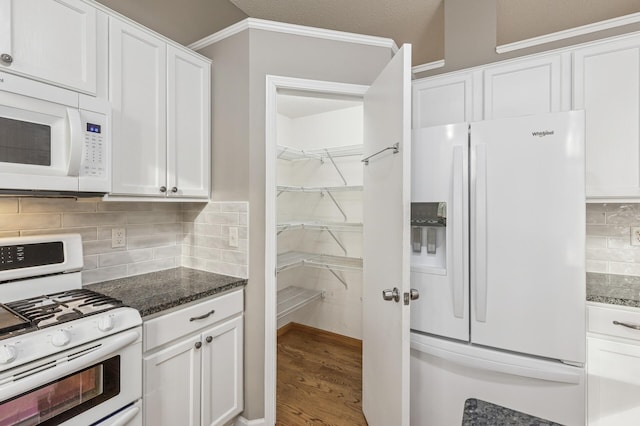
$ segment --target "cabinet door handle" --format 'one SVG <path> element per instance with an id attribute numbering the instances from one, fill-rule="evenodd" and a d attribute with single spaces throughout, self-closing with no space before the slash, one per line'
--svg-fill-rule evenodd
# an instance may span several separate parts
<path id="1" fill-rule="evenodd" d="M 171 192 L 173 193 L 177 193 L 178 192 L 178 188 L 174 186 L 174 187 L 171 188 Z"/>
<path id="2" fill-rule="evenodd" d="M 199 316 L 193 317 L 190 318 L 190 322 L 198 320 L 204 319 L 215 313 L 215 309 L 207 313 Z"/>
<path id="3" fill-rule="evenodd" d="M 640 330 L 640 325 L 632 324 L 616 321 L 614 319 L 613 323 L 614 325 L 618 325 L 636 330 Z"/>
<path id="4" fill-rule="evenodd" d="M 6 53 L 0 55 L 0 59 L 3 63 L 7 64 L 11 64 L 13 61 L 13 59 L 11 55 Z"/>
<path id="5" fill-rule="evenodd" d="M 213 339 L 213 337 L 211 336 L 207 336 L 206 338 L 206 342 L 209 343 L 211 343 Z"/>
<path id="6" fill-rule="evenodd" d="M 196 349 L 200 349 L 202 345 L 203 344 L 199 341 L 197 342 L 196 342 L 194 346 L 195 346 Z"/>
<path id="7" fill-rule="evenodd" d="M 167 190 L 166 186 L 161 186 L 159 190 L 160 190 L 161 193 L 165 193 Z"/>

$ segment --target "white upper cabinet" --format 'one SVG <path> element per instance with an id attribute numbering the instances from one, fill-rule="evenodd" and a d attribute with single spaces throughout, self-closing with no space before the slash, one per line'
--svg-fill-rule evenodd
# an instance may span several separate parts
<path id="1" fill-rule="evenodd" d="M 471 72 L 464 72 L 418 80 L 413 82 L 413 129 L 463 122 L 473 121 L 473 81 Z"/>
<path id="2" fill-rule="evenodd" d="M 109 89 L 113 112 L 113 169 L 112 195 L 158 199 L 178 198 L 183 199 L 206 199 L 210 196 L 210 62 L 185 48 L 175 47 L 162 38 L 142 28 L 112 17 L 109 21 Z"/>
<path id="3" fill-rule="evenodd" d="M 483 118 L 487 120 L 516 117 L 537 114 L 556 112 L 569 109 L 569 95 L 565 96 L 564 107 L 562 101 L 563 95 L 562 88 L 570 88 L 570 75 L 563 79 L 561 55 L 548 56 L 510 62 L 486 68 L 483 72 L 484 98 L 484 111 Z M 570 59 L 566 55 L 567 71 L 570 66 Z"/>
<path id="4" fill-rule="evenodd" d="M 96 20 L 99 13 L 94 7 L 80 0 L 58 0 L 54 1 L 32 0 L 0 0 L 0 70 L 21 75 L 90 94 L 96 94 L 96 77 L 98 49 L 97 38 L 107 35 L 98 34 Z"/>
<path id="5" fill-rule="evenodd" d="M 168 46 L 167 55 L 168 60 L 167 127 L 167 178 L 168 196 L 200 197 L 205 198 L 209 197 L 210 163 L 210 68 L 209 63 L 187 52 Z"/>
<path id="6" fill-rule="evenodd" d="M 109 61 L 110 99 L 113 110 L 113 173 L 112 192 L 117 194 L 140 195 L 165 195 L 166 186 L 166 42 L 138 28 L 110 17 L 109 27 L 110 49 Z"/>
<path id="7" fill-rule="evenodd" d="M 640 148 L 639 144 L 640 132 L 640 37 L 635 36 L 595 45 L 576 50 L 574 54 L 573 103 L 574 109 L 584 109 L 586 113 L 586 174 L 587 197 L 598 198 L 631 198 L 640 196 Z"/>

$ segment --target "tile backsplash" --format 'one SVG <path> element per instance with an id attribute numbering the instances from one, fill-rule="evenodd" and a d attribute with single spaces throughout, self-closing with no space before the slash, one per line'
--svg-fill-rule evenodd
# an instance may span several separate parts
<path id="1" fill-rule="evenodd" d="M 63 233 L 78 233 L 82 235 L 84 255 L 83 283 L 87 284 L 181 266 L 186 266 L 246 278 L 247 274 L 247 225 L 248 203 L 174 203 L 152 202 L 104 202 L 100 200 L 79 200 L 59 198 L 0 198 L 0 237 Z M 126 247 L 111 248 L 111 232 L 113 227 L 126 228 Z M 229 226 L 237 226 L 239 235 L 238 248 L 228 246 Z"/>
<path id="2" fill-rule="evenodd" d="M 640 226 L 640 204 L 624 203 L 609 203 L 603 204 L 589 203 L 586 207 L 586 268 L 587 272 L 603 273 L 634 276 L 640 276 L 640 246 L 631 245 L 631 228 Z"/>

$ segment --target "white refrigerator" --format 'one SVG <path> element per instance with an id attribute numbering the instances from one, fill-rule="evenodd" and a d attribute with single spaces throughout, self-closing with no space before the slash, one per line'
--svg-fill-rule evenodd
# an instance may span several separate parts
<path id="1" fill-rule="evenodd" d="M 584 420 L 585 307 L 585 202 L 584 115 L 582 110 L 517 118 L 414 129 L 412 152 L 412 179 L 411 286 L 419 291 L 421 297 L 412 303 L 412 421 L 416 424 L 460 424 L 464 399 L 475 398 L 558 423 L 580 425 Z"/>

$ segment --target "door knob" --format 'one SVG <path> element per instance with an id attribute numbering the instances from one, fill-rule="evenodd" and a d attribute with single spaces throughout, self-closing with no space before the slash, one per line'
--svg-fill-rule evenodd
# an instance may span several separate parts
<path id="1" fill-rule="evenodd" d="M 161 186 L 160 188 L 160 192 L 163 193 L 165 193 L 167 190 L 166 186 Z"/>
<path id="2" fill-rule="evenodd" d="M 178 188 L 174 186 L 174 187 L 171 188 L 171 192 L 174 193 L 178 192 Z"/>
<path id="3" fill-rule="evenodd" d="M 419 299 L 419 291 L 416 289 L 410 289 L 410 298 L 411 300 L 415 300 Z"/>
<path id="4" fill-rule="evenodd" d="M 389 301 L 394 300 L 395 302 L 399 302 L 400 298 L 400 296 L 399 291 L 397 287 L 394 287 L 393 290 L 389 289 L 386 289 L 382 291 L 382 296 L 385 301 Z"/>
<path id="5" fill-rule="evenodd" d="M 4 62 L 6 64 L 11 64 L 13 61 L 13 59 L 11 55 L 7 54 L 1 54 L 0 57 L 0 61 Z"/>

